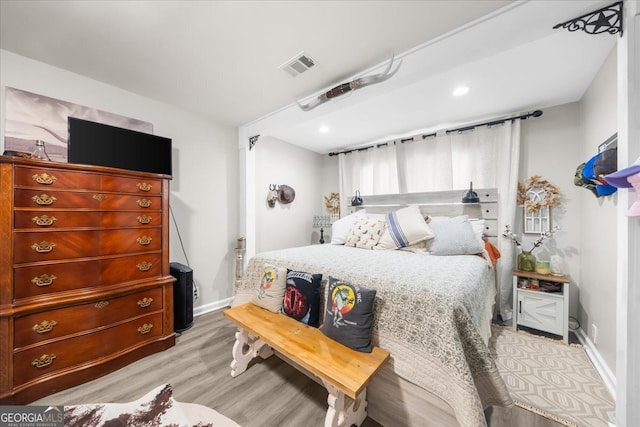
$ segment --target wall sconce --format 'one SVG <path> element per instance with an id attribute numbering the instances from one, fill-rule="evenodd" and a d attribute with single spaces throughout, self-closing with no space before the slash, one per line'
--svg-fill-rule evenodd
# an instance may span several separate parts
<path id="1" fill-rule="evenodd" d="M 320 238 L 319 243 L 324 244 L 325 242 L 323 234 L 325 228 L 331 227 L 331 219 L 330 215 L 326 214 L 324 215 L 314 215 L 313 228 L 320 229 Z"/>
<path id="2" fill-rule="evenodd" d="M 470 188 L 465 194 L 462 199 L 462 203 L 479 203 L 480 201 L 479 197 L 477 193 L 473 191 L 472 182 L 470 182 Z"/>

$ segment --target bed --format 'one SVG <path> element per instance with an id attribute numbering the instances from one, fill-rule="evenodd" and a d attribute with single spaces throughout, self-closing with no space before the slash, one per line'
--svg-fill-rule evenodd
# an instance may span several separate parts
<path id="1" fill-rule="evenodd" d="M 267 264 L 295 270 L 322 274 L 324 284 L 329 277 L 339 278 L 376 291 L 372 342 L 391 353 L 391 360 L 368 387 L 368 415 L 383 425 L 406 426 L 448 425 L 485 426 L 484 409 L 491 405 L 508 406 L 512 402 L 487 347 L 495 297 L 495 269 L 491 268 L 486 257 L 471 254 L 439 256 L 420 251 L 394 250 L 368 250 L 336 244 L 325 244 L 278 250 L 261 253 L 250 259 L 245 273 L 238 284 L 233 306 L 249 300 Z M 497 198 L 494 190 L 485 191 L 483 203 L 461 205 L 459 192 L 455 192 L 456 201 L 451 204 L 452 192 L 404 195 L 402 200 L 382 196 L 367 199 L 359 209 L 374 212 L 392 211 L 408 204 L 418 204 L 421 212 L 455 215 L 473 210 L 478 217 L 494 212 Z M 488 218 L 483 230 L 493 239 L 493 218 Z"/>

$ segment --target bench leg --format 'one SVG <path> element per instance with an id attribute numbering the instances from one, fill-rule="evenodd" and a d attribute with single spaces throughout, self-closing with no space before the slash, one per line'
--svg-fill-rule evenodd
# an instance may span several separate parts
<path id="1" fill-rule="evenodd" d="M 255 357 L 259 356 L 265 359 L 273 355 L 273 350 L 262 340 L 249 334 L 244 328 L 239 328 L 235 335 L 236 340 L 233 347 L 232 352 L 233 360 L 230 365 L 231 369 L 231 376 L 235 377 L 246 371 L 249 363 Z"/>
<path id="2" fill-rule="evenodd" d="M 353 425 L 360 426 L 364 421 L 367 416 L 366 407 L 366 387 L 357 397 L 354 401 L 334 386 L 323 380 L 324 385 L 329 392 L 328 401 L 328 409 L 325 420 L 325 427 L 349 427 Z"/>

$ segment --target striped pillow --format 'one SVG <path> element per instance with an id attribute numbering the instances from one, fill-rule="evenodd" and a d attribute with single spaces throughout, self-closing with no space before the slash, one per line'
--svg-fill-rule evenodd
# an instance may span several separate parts
<path id="1" fill-rule="evenodd" d="M 402 248 L 433 238 L 434 235 L 431 229 L 424 219 L 417 206 L 410 206 L 387 214 L 386 217 L 386 226 L 385 231 L 376 246 L 376 249 L 395 249 Z"/>

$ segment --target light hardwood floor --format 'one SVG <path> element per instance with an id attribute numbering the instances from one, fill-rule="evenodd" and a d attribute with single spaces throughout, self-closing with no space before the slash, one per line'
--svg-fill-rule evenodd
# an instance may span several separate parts
<path id="1" fill-rule="evenodd" d="M 173 385 L 174 397 L 177 401 L 201 404 L 212 408 L 235 421 L 244 427 L 301 427 L 323 425 L 327 407 L 327 393 L 323 386 L 317 383 L 276 357 L 253 363 L 248 370 L 236 378 L 230 376 L 231 349 L 235 340 L 235 326 L 223 316 L 221 310 L 195 317 L 193 327 L 178 337 L 176 346 L 165 351 L 145 358 L 101 378 L 38 400 L 32 403 L 36 405 L 70 405 L 88 403 L 124 402 L 136 400 L 157 386 L 167 383 Z M 488 411 L 490 427 L 555 427 L 559 424 L 522 409 L 515 408 L 496 408 Z M 367 418 L 362 427 L 380 427 L 374 420 Z"/>

